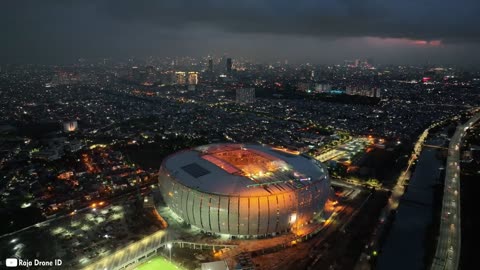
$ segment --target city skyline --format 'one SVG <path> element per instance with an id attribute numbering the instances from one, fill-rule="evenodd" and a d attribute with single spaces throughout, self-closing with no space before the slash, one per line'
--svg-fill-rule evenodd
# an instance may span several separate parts
<path id="1" fill-rule="evenodd" d="M 406 64 L 446 64 L 470 66 L 480 59 L 475 52 L 479 45 L 480 32 L 476 26 L 480 23 L 474 11 L 478 9 L 479 4 L 474 1 L 404 1 L 400 3 L 368 1 L 357 3 L 353 1 L 329 1 L 322 3 L 311 1 L 262 1 L 246 1 L 231 3 L 216 1 L 199 2 L 195 1 L 143 1 L 139 2 L 117 1 L 87 1 L 68 3 L 60 1 L 26 1 L 7 2 L 0 12 L 5 42 L 0 43 L 1 64 L 14 63 L 61 64 L 74 62 L 77 58 L 116 58 L 156 56 L 226 54 L 235 57 L 249 57 L 264 61 L 287 59 L 292 62 L 310 62 L 324 64 L 337 63 L 345 59 L 374 57 L 377 63 Z"/>
<path id="2" fill-rule="evenodd" d="M 480 25 L 479 0 L 400 0 L 255 0 L 233 1 L 211 0 L 100 0 L 21 0 L 4 2 L 0 11 L 1 38 L 0 47 L 0 217 L 0 267 L 47 269 L 119 270 L 258 269 L 402 270 L 407 269 L 440 270 L 476 269 L 478 229 L 476 192 L 480 186 Z"/>

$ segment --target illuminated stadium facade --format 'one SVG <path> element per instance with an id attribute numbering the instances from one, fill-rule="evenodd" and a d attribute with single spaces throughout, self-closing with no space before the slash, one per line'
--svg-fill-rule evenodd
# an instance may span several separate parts
<path id="1" fill-rule="evenodd" d="M 166 158 L 161 166 L 159 180 L 160 191 L 168 207 L 186 222 L 205 231 L 220 234 L 250 236 L 271 235 L 288 231 L 294 226 L 306 223 L 321 213 L 330 191 L 330 182 L 326 168 L 319 162 L 309 157 L 262 145 L 236 144 L 212 144 L 178 152 Z"/>

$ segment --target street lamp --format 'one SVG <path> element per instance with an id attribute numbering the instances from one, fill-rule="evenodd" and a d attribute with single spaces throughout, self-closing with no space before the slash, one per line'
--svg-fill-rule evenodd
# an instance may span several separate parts
<path id="1" fill-rule="evenodd" d="M 172 259 L 171 258 L 171 253 L 172 245 L 173 244 L 169 243 L 167 245 L 168 250 L 169 248 L 169 251 L 170 263 Z"/>

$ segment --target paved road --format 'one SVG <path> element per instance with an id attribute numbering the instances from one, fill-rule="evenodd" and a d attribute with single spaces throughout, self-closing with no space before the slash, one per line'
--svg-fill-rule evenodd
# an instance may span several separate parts
<path id="1" fill-rule="evenodd" d="M 480 120 L 480 113 L 478 113 L 463 125 L 458 126 L 455 133 L 451 139 L 449 146 L 446 171 L 444 191 L 443 197 L 440 228 L 435 256 L 432 263 L 431 270 L 454 270 L 458 269 L 460 254 L 461 241 L 460 212 L 460 185 L 459 181 L 460 171 L 460 143 L 468 128 L 472 126 L 476 122 Z"/>
<path id="2" fill-rule="evenodd" d="M 418 157 L 421 153 L 423 145 L 429 133 L 431 127 L 423 132 L 419 137 L 417 141 L 414 146 L 413 152 L 410 157 L 408 161 L 407 167 L 400 175 L 394 187 L 391 189 L 392 193 L 389 199 L 388 203 L 382 211 L 380 219 L 383 221 L 387 218 L 391 210 L 395 210 L 398 208 L 400 200 L 403 195 L 405 191 L 405 182 L 410 179 L 411 169 L 412 165 L 417 161 Z M 381 222 L 382 226 L 385 223 Z"/>

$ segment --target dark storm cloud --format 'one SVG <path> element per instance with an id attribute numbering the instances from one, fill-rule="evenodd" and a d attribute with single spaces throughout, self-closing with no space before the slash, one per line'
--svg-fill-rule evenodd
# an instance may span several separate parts
<path id="1" fill-rule="evenodd" d="M 196 1 L 192 0 L 130 0 L 69 1 L 63 0 L 18 0 L 2 2 L 0 6 L 0 62 L 49 62 L 70 61 L 79 57 L 100 57 L 160 55 L 198 55 L 213 52 L 264 58 L 291 58 L 336 61 L 350 57 L 373 56 L 389 61 L 396 59 L 436 59 L 462 61 L 469 58 L 477 49 L 480 38 L 480 18 L 477 14 L 480 4 L 473 0 L 450 1 L 442 0 L 248 0 L 237 1 L 217 0 Z M 441 44 L 440 48 L 426 48 L 436 44 Z M 404 42 L 410 38 L 413 42 Z M 398 38 L 392 41 L 387 38 Z"/>
<path id="2" fill-rule="evenodd" d="M 145 0 L 141 1 L 111 0 L 102 4 L 100 8 L 114 18 L 121 20 L 152 23 L 160 27 L 172 26 L 181 27 L 199 24 L 222 29 L 229 32 L 286 34 L 293 35 L 364 37 L 364 36 L 424 39 L 478 40 L 480 36 L 480 18 L 477 14 L 480 10 L 480 3 L 476 0 L 449 1 L 445 0 L 298 0 L 249 0 L 235 1 L 213 0 L 205 1 L 185 0 L 165 1 Z"/>

